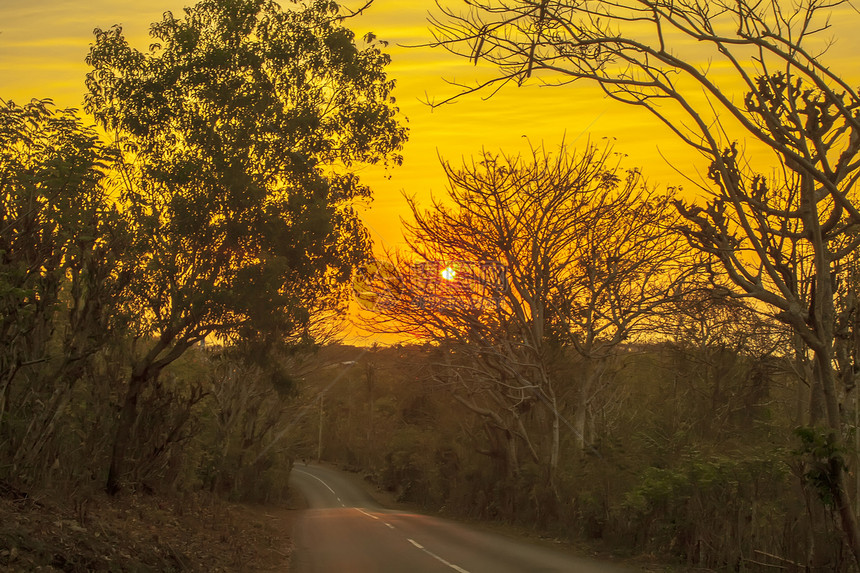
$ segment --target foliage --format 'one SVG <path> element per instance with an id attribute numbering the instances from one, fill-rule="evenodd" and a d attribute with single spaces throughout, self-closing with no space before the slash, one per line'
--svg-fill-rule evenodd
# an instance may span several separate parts
<path id="1" fill-rule="evenodd" d="M 93 354 L 107 342 L 110 328 L 122 322 L 116 306 L 125 280 L 120 254 L 127 241 L 127 232 L 103 183 L 114 155 L 102 144 L 93 128 L 84 126 L 74 110 L 58 110 L 47 100 L 21 105 L 0 100 L 0 292 L 0 443 L 11 459 L 13 468 L 23 477 L 34 479 L 44 468 L 46 450 L 56 455 L 54 440 L 57 419 L 62 416 L 77 382 L 83 375 Z"/>
<path id="2" fill-rule="evenodd" d="M 764 370 L 754 356 L 727 350 L 736 339 L 730 328 L 721 338 L 715 330 L 709 343 L 726 348 L 715 361 L 735 360 L 736 373 L 701 367 L 700 359 L 712 349 L 705 347 L 680 352 L 671 344 L 648 345 L 618 358 L 625 363 L 613 394 L 617 423 L 606 426 L 587 456 L 562 456 L 554 487 L 547 480 L 544 468 L 524 455 L 516 475 L 505 472 L 504 443 L 497 439 L 501 432 L 446 392 L 434 373 L 442 352 L 432 345 L 363 349 L 322 348 L 319 357 L 325 362 L 353 358 L 335 384 L 327 387 L 323 417 L 318 419 L 315 401 L 297 437 L 309 458 L 315 453 L 322 421 L 323 459 L 345 464 L 402 501 L 451 514 L 515 524 L 563 539 L 585 539 L 605 549 L 627 555 L 638 552 L 714 570 L 767 570 L 774 565 L 807 564 L 836 571 L 851 571 L 849 553 L 829 517 L 812 513 L 795 476 L 797 459 L 785 437 L 793 423 L 795 397 L 792 376 L 769 360 Z M 733 411 L 731 416 L 711 416 L 712 390 L 718 386 Z M 524 426 L 536 435 L 542 419 L 533 411 L 522 415 Z M 305 381 L 309 391 L 333 379 L 322 371 Z M 568 452 L 574 447 L 576 436 L 564 430 L 561 445 Z M 570 416 L 574 405 L 562 403 L 561 416 Z M 367 372 L 373 372 L 373 391 L 368 393 Z M 686 380 L 693 371 L 700 379 Z"/>
<path id="3" fill-rule="evenodd" d="M 238 496 L 282 497 L 291 460 L 273 436 L 283 431 L 293 396 L 294 361 L 280 352 L 286 344 L 307 351 L 324 312 L 342 308 L 344 278 L 366 255 L 370 244 L 352 204 L 371 195 L 353 171 L 365 163 L 398 164 L 406 131 L 400 126 L 385 69 L 390 59 L 369 36 L 360 48 L 334 2 L 320 2 L 286 11 L 270 1 L 203 1 L 178 18 L 169 13 L 152 28 L 154 43 L 146 53 L 130 47 L 119 27 L 97 31 L 90 53 L 86 107 L 109 137 L 107 144 L 71 110 L 54 110 L 50 102 L 0 103 L 0 306 L 0 477 L 14 476 L 15 481 L 89 488 L 108 470 L 108 487 L 192 489 L 204 485 Z M 253 359 L 226 358 L 228 372 L 243 368 L 244 379 L 227 376 L 209 362 L 209 352 L 194 347 L 208 338 L 255 350 Z"/>
<path id="4" fill-rule="evenodd" d="M 832 433 L 821 428 L 807 427 L 797 427 L 794 432 L 801 442 L 801 446 L 792 453 L 801 459 L 805 466 L 802 476 L 805 481 L 810 484 L 826 507 L 834 508 L 836 501 L 833 491 L 838 487 L 837 472 L 848 470 L 846 459 L 846 449 L 844 445 L 834 440 Z"/>
<path id="5" fill-rule="evenodd" d="M 542 504 L 539 514 L 551 513 L 556 500 L 552 493 L 560 465 L 562 424 L 572 429 L 578 440 L 569 455 L 576 456 L 599 439 L 594 419 L 611 417 L 598 395 L 611 393 L 616 365 L 613 360 L 627 343 L 648 339 L 648 329 L 673 302 L 680 300 L 697 268 L 676 225 L 680 219 L 671 205 L 672 191 L 660 192 L 646 185 L 639 171 L 621 168 L 611 149 L 590 145 L 578 153 L 562 145 L 556 154 L 537 148 L 524 157 L 486 153 L 458 167 L 443 163 L 449 182 L 448 195 L 424 211 L 410 199 L 413 221 L 405 224 L 409 253 L 394 254 L 383 266 L 394 270 L 363 279 L 362 288 L 378 289 L 374 308 L 364 315 L 364 325 L 375 331 L 416 335 L 438 345 L 433 380 L 453 394 L 458 402 L 483 419 L 488 454 L 497 460 L 499 472 L 512 480 L 531 463 L 546 475 L 548 495 L 533 495 L 529 502 Z M 560 414 L 564 402 L 574 404 L 571 423 Z"/>
<path id="6" fill-rule="evenodd" d="M 97 31 L 90 52 L 86 107 L 111 136 L 121 162 L 117 171 L 124 208 L 136 237 L 129 254 L 136 265 L 127 306 L 139 343 L 120 420 L 108 489 L 116 490 L 138 395 L 164 367 L 206 336 L 227 340 L 257 338 L 279 343 L 308 339 L 311 312 L 336 306 L 343 291 L 337 286 L 366 255 L 370 243 L 351 203 L 370 194 L 352 170 L 358 165 L 383 161 L 397 162 L 406 131 L 397 124 L 391 91 L 394 83 L 384 75 L 389 59 L 373 44 L 359 50 L 335 3 L 318 1 L 304 8 L 284 11 L 275 3 L 259 0 L 203 0 L 179 18 L 168 12 L 150 31 L 154 41 L 147 53 L 129 47 L 120 26 Z"/>
<path id="7" fill-rule="evenodd" d="M 108 131 L 125 159 L 121 171 L 125 185 L 123 197 L 135 225 L 140 269 L 134 292 L 139 334 L 176 336 L 192 342 L 211 333 L 224 336 L 275 330 L 285 337 L 301 330 L 310 308 L 329 292 L 328 272 L 341 279 L 364 254 L 368 243 L 350 203 L 370 192 L 352 173 L 338 168 L 390 159 L 396 163 L 405 132 L 396 124 L 390 92 L 394 84 L 383 73 L 389 59 L 374 45 L 360 51 L 354 44 L 352 32 L 340 25 L 335 5 L 320 1 L 303 10 L 281 12 L 275 4 L 256 1 L 225 2 L 205 1 L 187 10 L 182 20 L 169 13 L 152 27 L 153 44 L 146 54 L 129 47 L 120 27 L 97 31 L 89 58 L 87 108 Z"/>
<path id="8" fill-rule="evenodd" d="M 245 354 L 230 349 L 207 355 L 207 385 L 209 392 L 202 405 L 201 420 L 206 438 L 201 461 L 200 478 L 204 487 L 221 495 L 245 501 L 268 502 L 276 501 L 286 498 L 288 475 L 292 461 L 289 451 L 291 442 L 279 444 L 280 435 L 292 422 L 295 411 L 294 399 L 296 390 L 290 377 L 285 373 L 287 357 L 270 354 L 266 365 L 258 365 Z"/>
<path id="9" fill-rule="evenodd" d="M 738 458 L 714 455 L 705 457 L 701 452 L 689 451 L 671 468 L 648 467 L 644 469 L 635 485 L 625 494 L 622 509 L 628 513 L 628 525 L 638 541 L 674 553 L 688 562 L 711 567 L 730 566 L 754 555 L 753 531 L 771 526 L 773 517 L 767 512 L 786 511 L 777 505 L 779 498 L 772 495 L 776 491 L 788 491 L 789 471 L 780 452 L 753 454 Z"/>
<path id="10" fill-rule="evenodd" d="M 105 232 L 106 223 L 99 220 L 109 207 L 101 184 L 108 155 L 92 129 L 85 128 L 72 110 L 55 110 L 49 101 L 35 101 L 22 107 L 10 102 L 0 101 L 0 179 L 2 183 L 0 231 L 0 254 L 2 258 L 0 293 L 3 306 L 2 319 L 2 377 L 4 390 L 23 363 L 43 358 L 44 352 L 58 308 L 66 275 L 100 254 L 96 251 L 105 246 L 99 234 Z M 75 284 L 76 289 L 86 288 L 84 284 Z"/>

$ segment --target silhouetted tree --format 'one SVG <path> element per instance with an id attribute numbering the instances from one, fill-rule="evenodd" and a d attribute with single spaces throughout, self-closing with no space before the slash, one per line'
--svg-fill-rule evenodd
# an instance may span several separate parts
<path id="1" fill-rule="evenodd" d="M 638 170 L 626 171 L 611 163 L 612 153 L 592 146 L 577 156 L 563 147 L 556 156 L 537 149 L 527 158 L 483 154 L 480 159 L 457 168 L 444 164 L 450 187 L 448 196 L 424 213 L 410 200 L 414 223 L 406 224 L 410 252 L 369 283 L 378 293 L 373 314 L 368 315 L 369 326 L 377 330 L 406 332 L 452 345 L 480 361 L 480 368 L 457 356 L 450 359 L 455 371 L 450 382 L 458 400 L 506 432 L 510 460 L 515 463 L 516 442 L 522 441 L 535 460 L 544 463 L 553 477 L 559 462 L 562 396 L 573 395 L 575 440 L 580 449 L 591 443 L 586 430 L 589 404 L 599 390 L 607 362 L 622 343 L 637 337 L 668 303 L 681 295 L 694 268 L 683 235 L 674 227 L 680 219 L 671 204 L 671 193 L 659 193 L 645 185 Z M 548 426 L 541 436 L 548 445 L 542 453 L 523 425 L 521 414 L 537 403 L 546 407 Z M 579 376 L 560 380 L 553 364 L 564 354 L 581 358 Z"/>
<path id="2" fill-rule="evenodd" d="M 113 156 L 99 140 L 94 129 L 85 126 L 73 110 L 56 110 L 49 100 L 35 101 L 21 106 L 0 99 L 0 443 L 11 458 L 10 465 L 21 478 L 35 477 L 26 470 L 34 465 L 52 435 L 88 358 L 104 344 L 123 279 L 119 265 L 124 238 L 123 227 L 104 184 L 107 168 Z"/>
<path id="3" fill-rule="evenodd" d="M 778 0 L 750 1 L 680 2 L 669 0 L 476 0 L 470 0 L 465 13 L 446 7 L 435 21 L 436 44 L 463 56 L 495 65 L 500 73 L 472 89 L 512 82 L 521 83 L 536 74 L 549 81 L 592 80 L 610 98 L 650 111 L 685 143 L 708 158 L 715 197 L 704 207 L 678 205 L 689 222 L 688 235 L 695 246 L 717 258 L 740 295 L 753 297 L 768 305 L 778 318 L 793 328 L 804 348 L 815 356 L 812 383 L 820 388 L 825 410 L 827 454 L 812 465 L 820 469 L 807 476 L 839 514 L 846 541 L 860 564 L 860 533 L 846 485 L 841 394 L 854 388 L 858 367 L 837 364 L 835 284 L 843 258 L 857 248 L 860 238 L 850 232 L 860 221 L 855 191 L 860 171 L 860 95 L 826 61 L 827 40 L 821 37 L 832 17 L 854 16 L 851 2 L 804 0 L 788 5 Z M 739 142 L 772 151 L 764 165 L 754 166 Z M 804 291 L 797 265 L 802 258 L 811 263 L 809 290 Z"/>
<path id="4" fill-rule="evenodd" d="M 369 36 L 367 48 L 358 48 L 335 3 L 322 1 L 284 12 L 277 3 L 263 0 L 204 0 L 178 18 L 169 12 L 151 28 L 152 44 L 146 53 L 130 48 L 120 27 L 96 31 L 89 57 L 87 109 L 108 133 L 124 162 L 118 170 L 124 208 L 137 238 L 128 253 L 137 264 L 128 306 L 137 340 L 127 391 L 121 409 L 106 489 L 117 491 L 141 391 L 188 348 L 210 336 L 222 338 L 263 337 L 278 341 L 304 336 L 311 311 L 337 303 L 338 285 L 367 254 L 368 237 L 351 204 L 370 193 L 353 172 L 354 165 L 386 161 L 398 164 L 405 131 L 398 123 L 385 67 L 390 61 Z"/>

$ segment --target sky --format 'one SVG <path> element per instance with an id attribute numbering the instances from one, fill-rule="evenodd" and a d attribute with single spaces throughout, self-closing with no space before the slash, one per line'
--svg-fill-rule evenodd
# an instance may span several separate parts
<path id="1" fill-rule="evenodd" d="M 653 141 L 655 123 L 645 115 L 631 116 L 586 87 L 551 88 L 535 86 L 507 89 L 487 100 L 473 94 L 452 104 L 433 109 L 425 103 L 428 99 L 437 101 L 457 93 L 450 81 L 472 81 L 476 69 L 466 61 L 439 50 L 409 47 L 429 41 L 427 13 L 435 7 L 432 0 L 377 0 L 368 13 L 350 24 L 360 37 L 369 30 L 388 43 L 392 61 L 388 74 L 398 82 L 394 95 L 410 133 L 403 166 L 385 171 L 372 168 L 361 174 L 373 186 L 375 200 L 362 214 L 378 248 L 395 248 L 401 244 L 400 218 L 407 215 L 404 194 L 417 197 L 422 205 L 444 195 L 446 182 L 440 164 L 440 157 L 456 164 L 484 150 L 517 154 L 527 150 L 530 144 L 556 149 L 563 139 L 569 145 L 582 145 L 588 138 L 600 142 L 602 137 L 617 137 L 616 149 L 627 154 L 639 150 L 631 160 L 641 165 L 663 163 Z M 0 97 L 21 104 L 33 98 L 51 98 L 60 107 L 82 107 L 87 54 L 94 28 L 121 24 L 131 44 L 142 51 L 148 46 L 148 26 L 169 10 L 178 16 L 190 0 L 0 0 Z M 648 174 L 651 180 L 670 171 L 663 169 Z M 665 133 L 666 150 L 676 146 Z"/>
<path id="2" fill-rule="evenodd" d="M 452 104 L 432 109 L 425 101 L 445 99 L 458 91 L 450 81 L 471 82 L 480 71 L 468 62 L 437 49 L 411 47 L 431 40 L 426 17 L 436 9 L 433 0 L 376 0 L 370 10 L 350 24 L 359 38 L 369 30 L 388 43 L 392 61 L 388 74 L 398 82 L 394 94 L 411 135 L 404 151 L 404 165 L 384 172 L 376 168 L 366 169 L 361 176 L 373 186 L 375 200 L 362 214 L 378 248 L 397 248 L 402 242 L 400 219 L 408 215 L 404 195 L 415 196 L 421 205 L 428 205 L 431 197 L 443 197 L 446 185 L 439 157 L 457 164 L 484 150 L 512 154 L 527 152 L 530 145 L 543 145 L 552 151 L 564 140 L 568 146 L 581 147 L 587 142 L 614 141 L 615 150 L 626 155 L 625 166 L 641 168 L 650 183 L 662 186 L 685 184 L 675 168 L 690 174 L 706 172 L 706 164 L 683 147 L 666 128 L 643 111 L 627 108 L 605 99 L 594 85 L 577 84 L 561 87 L 545 87 L 536 84 L 506 88 L 487 100 L 478 95 L 467 95 Z M 121 24 L 132 46 L 146 50 L 148 26 L 169 9 L 178 15 L 191 0 L 0 0 L 0 98 L 23 103 L 32 98 L 51 98 L 61 107 L 82 107 L 86 57 L 94 28 Z M 833 61 L 840 71 L 860 77 L 858 62 L 860 51 L 860 15 L 849 10 L 835 19 Z M 345 0 L 346 6 L 364 4 L 356 0 Z"/>

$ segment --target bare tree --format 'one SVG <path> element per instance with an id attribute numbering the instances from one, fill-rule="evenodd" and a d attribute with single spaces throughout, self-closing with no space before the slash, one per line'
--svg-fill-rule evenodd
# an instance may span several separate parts
<path id="1" fill-rule="evenodd" d="M 450 186 L 448 197 L 423 213 L 414 201 L 409 201 L 415 223 L 406 223 L 410 253 L 389 263 L 387 276 L 379 276 L 375 311 L 366 321 L 376 331 L 407 332 L 460 348 L 471 356 L 471 360 L 451 359 L 456 371 L 448 381 L 460 402 L 485 418 L 507 436 L 508 457 L 514 461 L 517 444 L 546 467 L 551 482 L 559 465 L 563 403 L 570 399 L 575 403 L 572 429 L 580 448 L 591 444 L 586 431 L 587 408 L 599 387 L 605 364 L 622 343 L 639 334 L 660 308 L 680 292 L 694 266 L 685 264 L 686 241 L 673 225 L 679 221 L 668 194 L 661 194 L 645 186 L 638 171 L 625 171 L 612 163 L 612 151 L 591 146 L 582 154 L 571 154 L 563 147 L 556 156 L 536 148 L 528 158 L 487 154 L 457 169 L 444 163 Z M 535 404 L 544 405 L 546 427 L 531 438 L 521 416 Z M 578 376 L 560 378 L 556 365 L 560 357 L 579 356 L 584 366 Z"/>
<path id="2" fill-rule="evenodd" d="M 469 90 L 522 82 L 533 75 L 561 83 L 582 79 L 594 81 L 608 97 L 649 111 L 710 162 L 709 176 L 714 195 L 705 207 L 678 205 L 689 222 L 688 235 L 694 245 L 718 258 L 740 295 L 761 300 L 796 333 L 799 342 L 814 355 L 814 380 L 823 398 L 829 453 L 817 463 L 816 483 L 825 484 L 822 497 L 835 503 L 847 541 L 860 564 L 860 535 L 846 486 L 846 468 L 842 458 L 843 420 L 840 408 L 841 394 L 855 387 L 856 367 L 839 366 L 836 359 L 837 322 L 835 281 L 843 259 L 858 247 L 858 236 L 852 232 L 860 220 L 855 191 L 860 171 L 860 95 L 823 59 L 830 42 L 821 36 L 830 26 L 830 16 L 857 15 L 850 1 L 801 0 L 791 3 L 779 1 L 571 0 L 476 0 L 462 13 L 440 6 L 441 15 L 435 19 L 436 44 L 469 58 L 497 65 L 499 74 Z M 772 152 L 764 163 L 754 167 L 740 140 Z M 808 290 L 798 280 L 800 259 L 810 262 Z"/>

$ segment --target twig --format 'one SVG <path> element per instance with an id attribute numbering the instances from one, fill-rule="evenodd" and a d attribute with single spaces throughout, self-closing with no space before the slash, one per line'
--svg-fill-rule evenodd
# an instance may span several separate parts
<path id="1" fill-rule="evenodd" d="M 771 564 L 758 561 L 753 559 L 745 558 L 744 561 L 750 563 L 762 566 L 786 570 L 789 568 L 783 565 Z"/>
<path id="2" fill-rule="evenodd" d="M 796 567 L 801 568 L 805 568 L 805 566 L 800 563 L 795 562 L 785 558 L 772 554 L 759 550 L 754 550 L 754 553 L 764 556 L 769 557 Z"/>
<path id="3" fill-rule="evenodd" d="M 355 10 L 344 9 L 348 13 L 343 15 L 338 18 L 341 21 L 361 15 L 367 9 L 373 4 L 374 0 L 367 0 L 365 4 L 361 7 Z"/>

